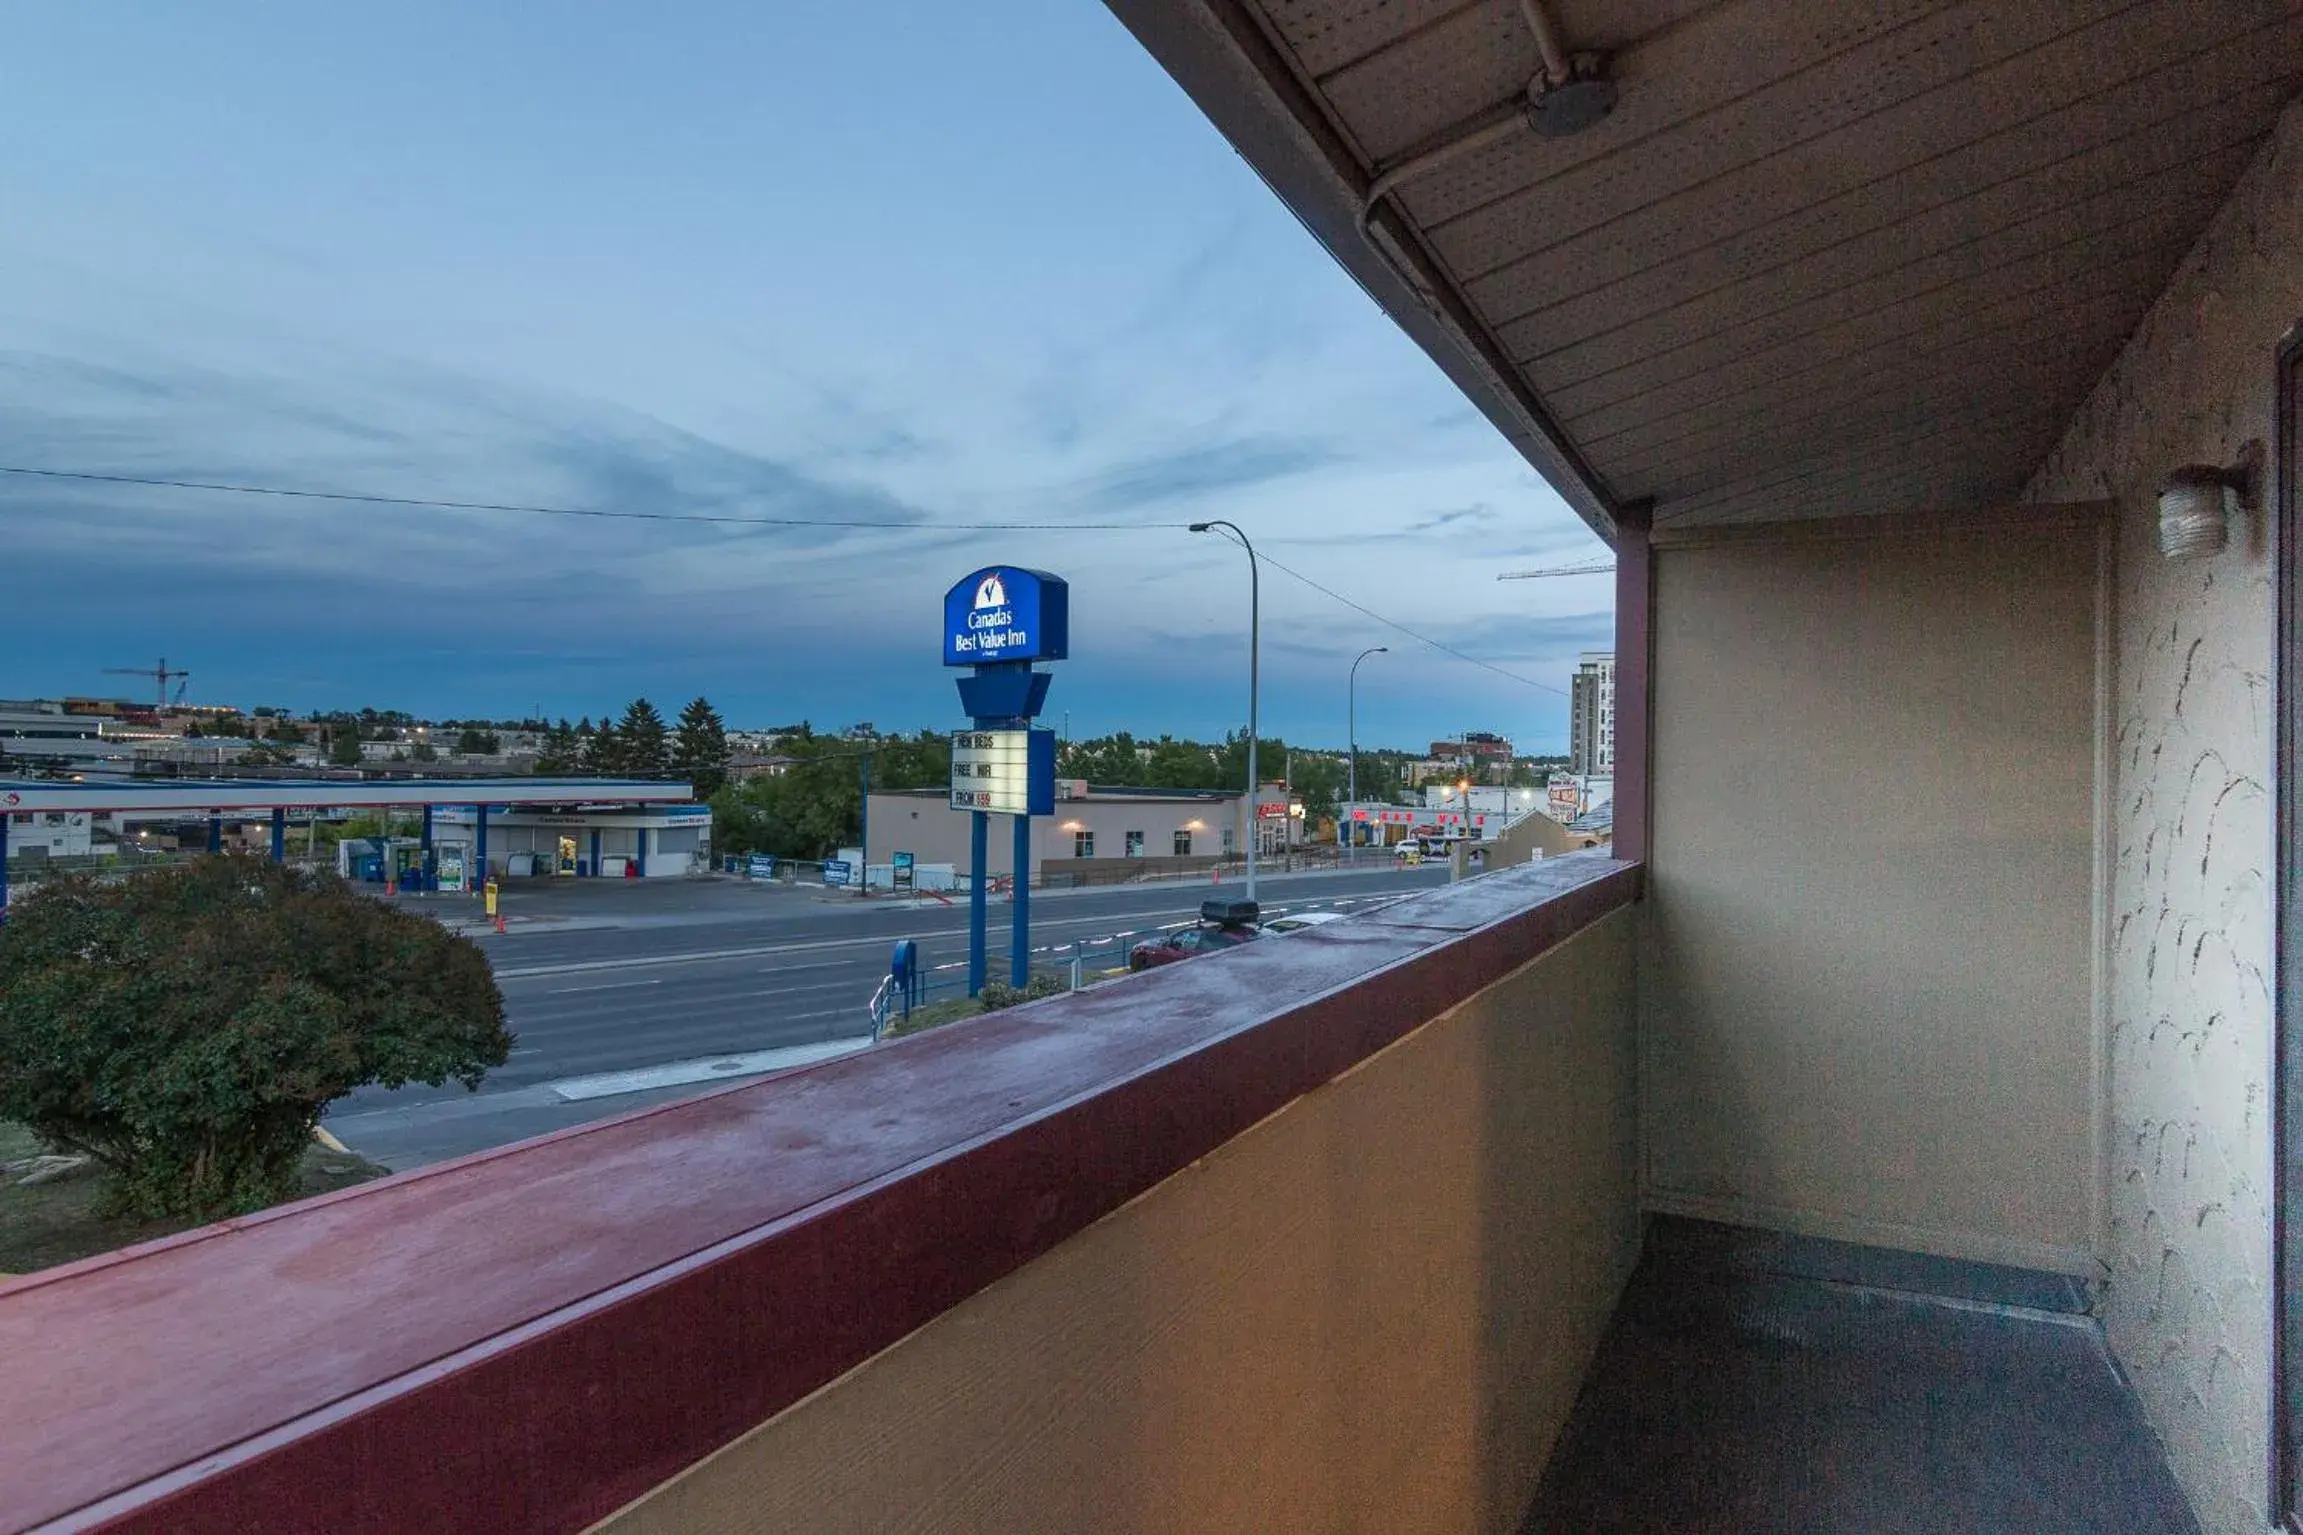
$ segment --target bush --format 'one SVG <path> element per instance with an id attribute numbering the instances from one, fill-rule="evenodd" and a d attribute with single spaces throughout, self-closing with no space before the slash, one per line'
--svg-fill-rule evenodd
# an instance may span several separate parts
<path id="1" fill-rule="evenodd" d="M 987 981 L 979 994 L 979 1003 L 984 1012 L 993 1012 L 1025 1002 L 1063 994 L 1070 989 L 1068 979 L 1059 973 L 1044 970 L 1033 973 L 1024 989 L 1003 982 Z"/>
<path id="2" fill-rule="evenodd" d="M 443 1083 L 452 1076 L 472 1089 L 511 1049 L 500 996 L 481 951 L 427 919 L 366 898 L 332 874 L 305 871 L 242 855 L 216 855 L 112 880 L 85 875 L 51 879 L 13 909 L 0 933 L 0 1118 L 21 1121 L 52 1146 L 87 1153 L 105 1171 L 105 1213 L 206 1218 L 258 1209 L 296 1194 L 299 1159 L 326 1104 L 364 1084 Z"/>

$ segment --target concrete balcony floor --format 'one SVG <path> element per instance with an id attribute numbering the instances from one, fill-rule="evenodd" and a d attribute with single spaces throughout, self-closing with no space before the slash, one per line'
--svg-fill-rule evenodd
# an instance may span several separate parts
<path id="1" fill-rule="evenodd" d="M 2076 1281 L 2049 1275 L 1666 1219 L 1651 1227 L 1644 1256 L 1596 1358 L 1521 1535 L 1641 1535 L 1692 1530 L 1820 1535 L 2017 1535 L 2195 1535 L 2197 1528 Z"/>

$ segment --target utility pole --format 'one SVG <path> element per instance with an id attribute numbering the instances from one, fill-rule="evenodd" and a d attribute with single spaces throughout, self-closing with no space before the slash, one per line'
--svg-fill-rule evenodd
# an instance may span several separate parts
<path id="1" fill-rule="evenodd" d="M 871 753 L 867 748 L 860 760 L 859 839 L 859 867 L 857 873 L 859 899 L 868 897 L 869 844 L 868 839 L 868 801 L 870 790 L 870 773 Z"/>

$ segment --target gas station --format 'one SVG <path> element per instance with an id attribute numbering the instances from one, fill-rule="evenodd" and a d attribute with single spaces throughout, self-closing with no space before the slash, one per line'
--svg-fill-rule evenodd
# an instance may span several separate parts
<path id="1" fill-rule="evenodd" d="M 94 815 L 205 817 L 210 851 L 221 851 L 227 821 L 270 820 L 269 856 L 284 861 L 290 815 L 353 809 L 421 814 L 417 837 L 372 839 L 365 853 L 338 853 L 340 872 L 396 884 L 407 875 L 411 888 L 471 890 L 488 874 L 510 869 L 522 832 L 535 873 L 561 873 L 560 850 L 571 841 L 577 849 L 566 872 L 598 877 L 614 866 L 637 873 L 684 872 L 699 834 L 709 836 L 709 809 L 693 803 L 692 787 L 684 782 L 600 779 L 508 778 L 482 779 L 131 781 L 63 782 L 0 779 L 0 913 L 7 909 L 7 829 L 14 814 L 53 811 Z M 537 822 L 549 822 L 553 853 L 548 865 L 534 853 Z M 498 848 L 490 850 L 491 827 L 499 828 Z M 613 833 L 618 853 L 605 852 Z"/>

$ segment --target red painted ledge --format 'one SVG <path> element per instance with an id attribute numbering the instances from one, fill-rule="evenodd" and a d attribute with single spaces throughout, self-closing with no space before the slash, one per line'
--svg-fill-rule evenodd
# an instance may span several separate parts
<path id="1" fill-rule="evenodd" d="M 842 1059 L 413 1173 L 0 1285 L 0 1358 L 8 1361 L 9 1407 L 0 1428 L 0 1530 L 493 1532 L 578 1529 L 653 1487 L 1302 1095 L 1638 896 L 1639 867 L 1577 854 L 1414 896 L 1365 916 L 912 1038 Z"/>

